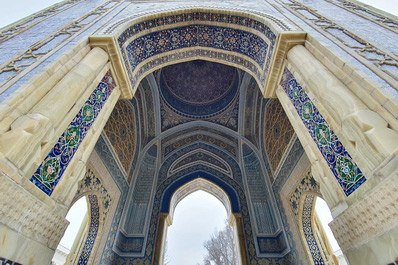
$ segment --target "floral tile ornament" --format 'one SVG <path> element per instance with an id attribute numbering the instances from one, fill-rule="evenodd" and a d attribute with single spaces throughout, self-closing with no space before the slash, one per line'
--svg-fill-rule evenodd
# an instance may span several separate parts
<path id="1" fill-rule="evenodd" d="M 346 196 L 348 196 L 353 193 L 356 189 L 366 181 L 366 179 L 362 172 L 337 137 L 311 100 L 289 70 L 285 68 L 281 83 L 281 85 L 284 90 L 293 104 L 302 121 L 316 144 L 328 165 L 344 192 Z"/>
<path id="2" fill-rule="evenodd" d="M 45 193 L 50 196 L 85 137 L 116 85 L 110 72 L 108 71 L 75 117 L 61 136 L 53 148 L 46 157 L 42 163 L 37 169 L 30 180 L 34 184 Z"/>

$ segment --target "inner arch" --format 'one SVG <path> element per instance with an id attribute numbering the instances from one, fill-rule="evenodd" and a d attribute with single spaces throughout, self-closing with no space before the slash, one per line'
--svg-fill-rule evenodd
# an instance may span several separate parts
<path id="1" fill-rule="evenodd" d="M 227 213 L 225 207 L 219 200 L 206 190 L 198 190 L 190 192 L 178 203 L 172 223 L 167 229 L 167 239 L 165 245 L 165 256 L 164 261 L 170 264 L 202 264 L 207 251 L 204 247 L 204 242 L 210 239 L 211 235 L 216 230 L 223 230 L 226 225 Z"/>
<path id="2" fill-rule="evenodd" d="M 231 203 L 227 194 L 220 188 L 212 182 L 203 178 L 199 177 L 185 184 L 176 190 L 173 195 L 170 202 L 169 220 L 172 223 L 173 218 L 176 206 L 184 199 L 189 195 L 197 191 L 201 190 L 206 192 L 212 195 L 220 201 L 224 206 L 226 210 L 227 214 L 227 218 L 230 219 L 232 215 L 231 208 Z"/>
<path id="3" fill-rule="evenodd" d="M 186 175 L 186 176 L 179 178 L 169 185 L 163 193 L 163 196 L 161 202 L 161 207 L 160 212 L 165 213 L 170 213 L 171 208 L 172 204 L 171 205 L 173 195 L 182 187 L 186 184 L 188 184 L 193 181 L 200 178 L 207 181 L 206 183 L 210 183 L 215 186 L 222 190 L 229 200 L 231 206 L 230 208 L 233 213 L 237 213 L 241 211 L 241 207 L 238 195 L 234 188 L 227 183 L 223 181 L 223 180 L 203 171 L 197 171 Z"/>
<path id="4" fill-rule="evenodd" d="M 275 97 L 276 80 L 281 68 L 279 58 L 283 58 L 290 47 L 291 42 L 295 44 L 302 43 L 305 39 L 305 33 L 272 15 L 255 11 L 230 9 L 222 7 L 205 8 L 204 7 L 177 7 L 174 11 L 166 10 L 155 14 L 145 13 L 117 21 L 99 31 L 97 36 L 90 37 L 90 44 L 94 47 L 100 47 L 110 51 L 112 63 L 119 69 L 128 70 L 120 75 L 122 95 L 125 98 L 132 98 L 141 80 L 148 74 L 168 65 L 194 60 L 209 60 L 239 68 L 251 74 L 256 80 L 263 93 Z M 267 84 L 271 86 L 269 92 L 265 91 Z"/>

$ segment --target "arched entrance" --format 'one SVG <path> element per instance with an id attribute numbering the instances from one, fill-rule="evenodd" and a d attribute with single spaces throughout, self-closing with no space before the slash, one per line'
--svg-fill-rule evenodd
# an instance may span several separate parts
<path id="1" fill-rule="evenodd" d="M 87 162 L 96 143 L 98 153 L 116 163 L 102 160 L 122 194 L 112 224 L 107 227 L 108 237 L 102 245 L 103 253 L 97 262 L 111 264 L 115 262 L 139 264 L 157 263 L 161 249 L 159 242 L 166 212 L 162 212 L 163 191 L 178 180 L 200 171 L 215 177 L 211 181 L 221 186 L 221 180 L 234 188 L 240 207 L 245 246 L 248 263 L 287 262 L 295 260 L 294 244 L 288 241 L 275 197 L 280 195 L 273 186 L 274 181 L 279 182 L 277 174 L 288 176 L 288 157 L 282 156 L 268 165 L 269 157 L 259 144 L 259 129 L 242 116 L 245 111 L 238 107 L 245 100 L 242 88 L 253 78 L 264 96 L 269 97 L 277 96 L 310 160 L 314 177 L 320 184 L 320 191 L 336 216 L 343 216 L 334 223 L 334 229 L 345 250 L 354 251 L 342 234 L 344 224 L 353 220 L 352 214 L 370 203 L 364 199 L 364 193 L 376 187 L 375 172 L 385 179 L 395 174 L 393 169 L 396 135 L 396 121 L 376 107 L 359 99 L 360 92 L 353 91 L 349 81 L 339 78 L 303 45 L 306 35 L 273 16 L 257 12 L 227 8 L 181 7 L 174 10 L 137 14 L 112 23 L 89 38 L 90 44 L 84 43 L 63 59 L 67 63 L 53 67 L 35 81 L 34 85 L 21 89 L 21 94 L 4 103 L 4 120 L 0 141 L 4 159 L 2 185 L 6 187 L 16 185 L 24 193 L 6 192 L 7 197 L 21 203 L 21 213 L 31 205 L 26 198 L 32 198 L 38 202 L 37 210 L 50 216 L 43 221 L 31 210 L 27 214 L 2 212 L 2 216 L 17 215 L 18 222 L 6 217 L 4 222 L 18 238 L 17 242 L 27 238 L 46 254 L 38 260 L 47 260 L 66 224 L 61 220 L 74 196 L 78 183 L 85 175 Z M 180 63 L 191 63 L 196 60 L 215 62 L 239 68 L 239 93 L 226 93 L 237 105 L 223 105 L 223 109 L 235 113 L 237 117 L 227 116 L 230 127 L 211 121 L 216 115 L 205 115 L 207 120 L 188 120 L 185 108 L 178 109 L 172 104 L 160 106 L 165 98 L 169 104 L 173 99 L 162 93 L 166 90 L 152 89 L 153 108 L 144 108 L 147 115 L 137 118 L 141 136 L 134 166 L 117 149 L 101 132 L 117 101 L 133 98 L 138 115 L 146 94 L 138 98 L 137 90 L 144 91 L 143 86 L 157 87 L 163 68 Z M 164 117 L 173 111 L 187 120 L 172 128 L 166 128 Z M 358 238 L 351 237 L 355 244 L 364 244 L 368 235 L 360 234 Z M 359 232 L 363 222 L 358 222 L 351 230 Z M 203 156 L 202 162 L 195 164 L 188 162 Z M 156 109 L 152 125 L 149 112 Z M 243 133 L 243 122 L 252 127 Z M 391 230 L 396 224 L 390 220 L 386 223 Z M 372 233 L 376 236 L 383 228 L 377 227 Z M 390 185 L 384 188 L 396 187 L 393 177 Z M 48 218 L 53 225 L 42 225 Z M 172 164 L 172 157 L 182 164 Z M 32 232 L 36 227 L 44 227 L 38 232 Z M 310 38 L 305 46 L 313 47 Z M 30 217 L 36 222 L 24 222 Z M 260 225 L 263 220 L 272 225 Z"/>
<path id="2" fill-rule="evenodd" d="M 231 242 L 231 244 L 237 246 L 236 252 L 238 256 L 237 260 L 240 260 L 240 256 L 238 253 L 239 245 L 237 241 L 237 229 L 235 217 L 236 213 L 232 212 L 231 202 L 229 197 L 225 191 L 220 187 L 211 181 L 206 178 L 202 178 L 203 172 L 194 172 L 198 176 L 191 180 L 184 184 L 183 182 L 179 182 L 180 187 L 175 190 L 170 199 L 168 196 L 164 196 L 164 200 L 169 200 L 169 208 L 167 213 L 168 215 L 166 220 L 167 226 L 174 225 L 174 214 L 176 210 L 176 206 L 187 197 L 191 195 L 197 197 L 199 203 L 201 197 L 193 194 L 200 190 L 202 192 L 197 194 L 207 193 L 210 194 L 213 200 L 218 200 L 222 204 L 226 211 L 225 221 L 227 221 L 232 227 L 234 234 L 234 239 L 237 242 Z M 163 237 L 163 243 L 166 239 L 166 235 L 169 236 L 168 229 L 166 227 Z M 206 219 L 206 216 L 197 216 L 197 218 Z M 164 192 L 168 193 L 172 191 L 171 188 Z M 195 224 L 190 227 L 195 230 Z M 212 207 L 208 201 L 208 207 Z M 215 231 L 209 231 L 208 237 L 210 233 Z M 167 208 L 162 210 L 167 211 Z M 209 215 L 207 218 L 211 218 Z M 211 199 L 206 199 L 209 201 Z"/>

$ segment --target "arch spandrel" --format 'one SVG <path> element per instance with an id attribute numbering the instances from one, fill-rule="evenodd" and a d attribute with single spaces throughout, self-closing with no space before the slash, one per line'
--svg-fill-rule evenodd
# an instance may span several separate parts
<path id="1" fill-rule="evenodd" d="M 120 80 L 123 98 L 132 98 L 141 80 L 148 74 L 165 66 L 193 60 L 208 60 L 236 67 L 250 73 L 255 79 L 265 97 L 276 97 L 275 92 L 285 56 L 288 50 L 296 44 L 303 44 L 307 35 L 280 19 L 271 15 L 250 10 L 239 10 L 235 8 L 196 6 L 165 10 L 154 13 L 144 13 L 132 15 L 107 26 L 89 38 L 91 47 L 100 47 L 106 50 Z"/>

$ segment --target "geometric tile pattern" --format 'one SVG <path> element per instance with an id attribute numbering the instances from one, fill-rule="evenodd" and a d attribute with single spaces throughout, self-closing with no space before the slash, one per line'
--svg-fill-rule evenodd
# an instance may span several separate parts
<path id="1" fill-rule="evenodd" d="M 164 67 L 157 76 L 157 81 L 161 98 L 160 103 L 162 132 L 181 124 L 197 120 L 206 121 L 222 125 L 233 130 L 237 131 L 238 125 L 239 102 L 238 89 L 240 83 L 239 76 L 239 72 L 236 68 L 218 63 L 203 61 L 205 60 L 196 60 Z"/>
<path id="2" fill-rule="evenodd" d="M 305 239 L 309 248 L 314 264 L 321 265 L 325 264 L 324 263 L 320 250 L 320 246 L 316 240 L 312 226 L 313 220 L 314 209 L 313 205 L 315 200 L 315 196 L 321 196 L 319 184 L 315 181 L 310 170 L 307 173 L 297 186 L 290 196 L 290 202 L 291 208 L 298 223 L 300 214 L 299 212 L 300 204 L 303 200 L 303 206 L 301 215 L 302 219 L 302 227 L 304 234 Z"/>
<path id="3" fill-rule="evenodd" d="M 231 144 L 233 147 L 237 149 L 238 147 L 238 141 L 237 137 L 233 135 L 211 127 L 203 126 L 196 126 L 185 129 L 183 129 L 163 138 L 162 141 L 162 145 L 166 146 L 180 138 L 184 137 L 185 139 L 187 132 L 188 134 L 193 131 L 195 132 L 209 135 L 214 134 L 212 137 L 222 138 L 224 142 L 232 143 Z M 165 148 L 162 148 L 162 153 L 165 152 Z M 237 153 L 233 153 L 235 157 Z M 212 142 L 214 141 L 209 141 Z M 165 154 L 164 157 L 166 156 Z"/>
<path id="4" fill-rule="evenodd" d="M 234 81 L 239 78 L 238 72 L 236 68 L 231 66 L 204 60 L 195 60 L 167 66 L 161 69 L 160 75 L 161 85 L 160 90 L 167 102 L 172 105 L 174 100 L 195 106 L 201 106 L 219 102 L 223 105 L 225 103 L 219 100 L 227 101 L 236 94 L 236 88 L 234 85 Z M 200 111 L 199 109 L 194 112 Z"/>
<path id="5" fill-rule="evenodd" d="M 135 114 L 133 108 L 127 100 L 119 100 L 116 104 L 104 128 L 104 131 L 113 147 L 115 152 L 121 163 L 127 174 L 130 168 L 133 157 L 135 153 L 136 145 L 136 139 Z"/>
<path id="6" fill-rule="evenodd" d="M 95 242 L 98 232 L 100 224 L 100 216 L 98 200 L 97 196 L 93 194 L 89 194 L 91 195 L 87 195 L 90 207 L 90 224 L 87 237 L 77 264 L 80 265 L 84 265 L 88 264 L 88 261 Z"/>
<path id="7" fill-rule="evenodd" d="M 153 28 L 173 24 L 180 22 L 203 22 L 208 21 L 224 23 L 246 27 L 248 27 L 256 30 L 263 34 L 274 44 L 276 39 L 276 35 L 271 30 L 268 26 L 256 20 L 251 18 L 227 14 L 219 14 L 207 12 L 192 12 L 186 13 L 165 16 L 143 21 L 133 25 L 125 30 L 118 38 L 119 46 L 123 47 L 124 43 L 132 37 L 141 32 Z M 204 44 L 212 38 L 213 34 L 209 36 L 202 35 Z M 238 45 L 233 40 L 229 40 L 230 46 L 237 49 Z M 170 39 L 168 44 L 171 49 L 177 40 Z M 224 39 L 221 35 L 221 39 L 217 38 L 220 44 Z M 243 48 L 252 44 L 241 44 Z M 160 38 L 156 39 L 160 41 Z"/>
<path id="8" fill-rule="evenodd" d="M 155 179 L 156 173 L 156 156 L 152 156 L 148 151 L 144 157 L 141 161 L 139 167 L 139 171 L 135 180 L 135 184 L 129 205 L 129 209 L 126 209 L 127 214 L 126 215 L 127 220 L 126 221 L 123 230 L 124 231 L 129 234 L 142 234 L 144 231 L 146 217 L 150 202 L 152 191 L 153 183 Z"/>
<path id="9" fill-rule="evenodd" d="M 296 138 L 291 146 L 287 152 L 286 157 L 282 163 L 283 163 L 276 178 L 272 186 L 279 211 L 282 218 L 283 227 L 289 243 L 290 249 L 290 256 L 291 262 L 286 264 L 300 264 L 299 259 L 298 253 L 296 249 L 296 245 L 290 225 L 287 220 L 287 216 L 283 204 L 281 195 L 281 191 L 287 181 L 291 175 L 301 158 L 304 153 L 304 150 L 298 138 Z M 270 167 L 266 158 L 264 160 L 266 167 Z"/>
<path id="10" fill-rule="evenodd" d="M 111 197 L 108 192 L 108 191 L 99 178 L 95 176 L 94 171 L 90 168 L 88 168 L 84 177 L 82 180 L 78 182 L 78 189 L 73 200 L 74 201 L 87 194 L 91 194 L 95 193 L 95 194 L 99 195 L 102 207 L 102 220 L 104 221 L 109 210 L 112 201 Z"/>
<path id="11" fill-rule="evenodd" d="M 264 125 L 265 125 L 263 133 L 265 147 L 270 164 L 274 172 L 274 174 L 286 150 L 291 139 L 294 134 L 294 130 L 289 121 L 278 99 L 271 99 L 268 103 L 264 115 Z"/>
<path id="12" fill-rule="evenodd" d="M 144 108 L 140 108 L 140 115 L 142 112 L 144 116 L 146 114 L 145 120 L 141 118 L 141 126 L 140 126 L 144 131 L 141 136 L 142 138 L 142 146 L 144 146 L 155 137 L 156 132 L 155 127 L 155 118 L 154 103 L 153 94 L 147 78 L 144 78 L 141 82 L 140 84 L 142 88 L 143 102 L 145 106 Z"/>
<path id="13" fill-rule="evenodd" d="M 0 257 L 0 265 L 22 265 L 22 264 L 15 262 L 12 261 L 8 259 Z"/>
<path id="14" fill-rule="evenodd" d="M 95 147 L 95 150 L 98 154 L 102 162 L 111 176 L 113 181 L 117 186 L 121 193 L 119 199 L 117 203 L 117 208 L 113 217 L 111 227 L 108 233 L 106 243 L 102 251 L 102 254 L 100 264 L 105 264 L 109 265 L 114 264 L 114 257 L 115 253 L 113 252 L 112 248 L 114 244 L 121 218 L 123 210 L 125 206 L 129 186 L 124 175 L 124 170 L 119 166 L 111 152 L 111 146 L 105 140 L 103 135 L 100 135 Z"/>
<path id="15" fill-rule="evenodd" d="M 135 83 L 139 76 L 143 75 L 149 70 L 168 62 L 186 58 L 192 58 L 196 56 L 211 58 L 234 63 L 248 68 L 260 80 L 264 83 L 264 71 L 268 70 L 274 47 L 276 36 L 268 26 L 261 22 L 252 18 L 227 14 L 218 14 L 214 12 L 189 12 L 177 14 L 154 18 L 135 24 L 124 30 L 117 40 L 121 49 L 124 62 L 127 67 L 131 82 Z M 218 26 L 202 25 L 208 22 L 230 24 L 241 29 L 236 29 Z M 185 25 L 176 28 L 156 31 L 155 28 L 180 23 Z M 185 51 L 176 51 L 188 47 L 197 49 Z M 156 54 L 156 60 L 145 60 Z M 259 33 L 257 35 L 250 33 L 253 29 Z M 138 62 L 142 62 L 138 70 L 136 68 Z M 240 30 L 246 26 L 248 31 Z M 173 50 L 173 54 L 164 54 Z M 226 54 L 234 51 L 235 54 Z M 143 36 L 136 37 L 139 33 Z"/>
<path id="16" fill-rule="evenodd" d="M 302 218 L 302 224 L 304 235 L 312 256 L 312 259 L 315 265 L 324 265 L 325 263 L 323 259 L 316 239 L 314 235 L 314 232 L 312 226 L 313 219 L 312 216 L 314 212 L 313 209 L 313 205 L 315 200 L 315 196 L 313 195 L 305 195 L 303 207 Z"/>
<path id="17" fill-rule="evenodd" d="M 290 176 L 292 172 L 292 171 L 296 166 L 299 161 L 304 154 L 304 150 L 301 144 L 299 139 L 296 137 L 296 139 L 292 141 L 291 146 L 287 147 L 290 149 L 286 152 L 289 152 L 284 156 L 286 157 L 282 163 L 282 164 L 275 179 L 272 186 L 274 192 L 279 192 L 282 188 Z M 267 161 L 266 158 L 265 161 Z"/>
<path id="18" fill-rule="evenodd" d="M 342 188 L 346 196 L 348 196 L 367 180 L 359 168 L 353 160 L 326 121 L 316 107 L 288 69 L 286 68 L 282 78 L 281 85 L 284 90 L 293 104 L 298 114 L 317 146 L 335 177 Z"/>
<path id="19" fill-rule="evenodd" d="M 203 118 L 213 116 L 221 112 L 230 105 L 237 94 L 239 82 L 239 74 L 235 67 L 213 62 L 209 62 L 204 60 L 194 60 L 163 67 L 160 73 L 159 86 L 160 94 L 168 106 L 176 112 L 186 117 Z"/>
<path id="20" fill-rule="evenodd" d="M 215 176 L 222 175 L 226 175 L 231 178 L 232 177 L 240 183 L 242 176 L 240 168 L 237 162 L 232 157 L 219 147 L 214 146 L 207 143 L 201 142 L 192 142 L 190 145 L 184 146 L 179 149 L 165 159 L 161 166 L 159 170 L 158 179 L 158 183 L 162 182 L 172 174 L 181 176 L 189 173 L 192 171 L 198 170 L 204 167 L 212 171 Z M 200 162 L 189 167 L 184 167 L 180 170 L 171 173 L 172 165 L 173 167 L 174 162 L 190 153 L 198 152 L 199 151 L 203 151 L 212 154 L 216 157 L 222 159 L 223 163 L 227 165 L 231 173 L 227 174 L 216 165 L 209 166 L 200 161 L 197 162 Z"/>
<path id="21" fill-rule="evenodd" d="M 176 161 L 169 170 L 169 173 L 172 174 L 180 170 L 189 166 L 193 166 L 191 165 L 201 163 L 215 168 L 226 174 L 230 174 L 230 170 L 223 160 L 215 155 L 212 154 L 202 150 L 198 151 L 195 151 L 190 153 L 181 159 Z"/>
<path id="22" fill-rule="evenodd" d="M 33 183 L 41 190 L 49 196 L 50 196 L 79 147 L 98 115 L 116 85 L 109 71 L 108 71 L 75 117 L 61 136 L 55 145 L 35 172 L 30 180 Z"/>
<path id="23" fill-rule="evenodd" d="M 235 158 L 238 152 L 238 148 L 236 143 L 236 139 L 234 139 L 234 142 L 228 142 L 224 139 L 220 139 L 213 134 L 208 135 L 206 131 L 201 131 L 202 127 L 195 127 L 195 130 L 191 130 L 197 133 L 180 138 L 177 138 L 175 133 L 172 135 L 176 138 L 173 142 L 171 138 L 169 141 L 163 141 L 164 146 L 162 146 L 162 153 L 166 158 L 170 154 L 181 148 L 185 146 L 190 145 L 196 142 L 201 142 L 206 143 L 215 147 L 219 148 Z M 218 131 L 213 131 L 216 132 Z"/>
<path id="24" fill-rule="evenodd" d="M 265 177 L 262 170 L 260 162 L 254 151 L 248 154 L 243 156 L 244 162 L 244 166 L 246 177 L 247 185 L 256 223 L 258 233 L 264 234 L 268 234 L 272 235 L 277 231 L 278 227 L 277 221 L 271 204 L 271 200 L 270 195 L 265 182 Z"/>
<path id="25" fill-rule="evenodd" d="M 135 39 L 127 45 L 126 49 L 129 59 L 130 64 L 133 69 L 139 64 L 145 60 L 153 56 L 178 49 L 188 48 L 197 46 L 213 48 L 240 53 L 247 56 L 263 67 L 265 60 L 268 46 L 266 42 L 258 36 L 248 32 L 241 30 L 217 26 L 201 25 L 190 25 L 171 29 L 167 29 L 155 32 L 139 37 Z"/>
<path id="26" fill-rule="evenodd" d="M 244 125 L 243 123 L 244 130 L 243 134 L 245 138 L 249 139 L 253 144 L 257 145 L 257 141 L 256 137 L 260 135 L 258 131 L 259 125 L 260 110 L 262 99 L 263 98 L 260 94 L 260 90 L 255 79 L 251 77 L 246 89 L 245 107 L 244 116 Z"/>
<path id="27" fill-rule="evenodd" d="M 316 182 L 311 173 L 311 171 L 309 171 L 299 184 L 291 195 L 290 198 L 290 202 L 292 209 L 292 210 L 298 220 L 299 216 L 299 207 L 303 193 L 310 192 L 315 194 L 319 194 L 319 196 L 321 196 L 319 188 L 320 188 L 318 183 Z"/>
<path id="28" fill-rule="evenodd" d="M 187 115 L 181 115 L 170 108 L 168 106 L 162 98 L 160 99 L 161 117 L 161 128 L 163 132 L 178 125 L 190 122 L 199 120 L 206 121 L 224 126 L 232 130 L 237 131 L 238 129 L 238 124 L 239 102 L 239 95 L 227 106 L 227 108 L 223 109 L 221 113 L 217 113 L 213 116 L 203 118 L 187 117 Z"/>
<path id="29" fill-rule="evenodd" d="M 141 140 L 140 147 L 136 149 L 141 149 L 145 147 L 145 146 L 149 141 L 147 134 L 146 122 L 145 109 L 149 109 L 147 108 L 153 109 L 153 105 L 147 106 L 146 105 L 144 93 L 141 88 L 142 88 L 142 84 L 146 81 L 146 78 L 144 78 L 134 95 L 133 99 L 131 99 L 131 103 L 136 102 L 137 112 L 137 117 L 135 118 L 138 122 L 137 128 L 139 128 Z M 148 89 L 150 90 L 149 86 L 148 84 Z"/>

